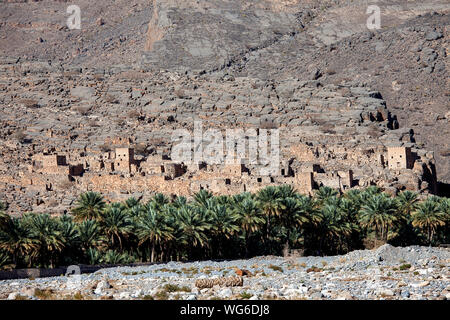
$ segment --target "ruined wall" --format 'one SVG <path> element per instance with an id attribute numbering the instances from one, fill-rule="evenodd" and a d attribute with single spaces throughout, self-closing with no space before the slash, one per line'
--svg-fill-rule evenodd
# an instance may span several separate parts
<path id="1" fill-rule="evenodd" d="M 312 162 L 316 160 L 314 153 L 308 145 L 299 143 L 301 144 L 299 144 L 293 145 L 289 148 L 288 153 L 290 156 L 296 158 L 298 161 L 303 162 Z"/>
<path id="2" fill-rule="evenodd" d="M 82 181 L 81 188 L 88 190 L 106 193 L 129 192 L 127 193 L 139 192 L 159 192 L 169 194 L 188 195 L 190 194 L 188 182 L 180 180 L 167 180 L 163 177 L 157 176 L 146 176 L 122 177 L 118 175 L 107 175 L 103 176 L 91 175 Z"/>

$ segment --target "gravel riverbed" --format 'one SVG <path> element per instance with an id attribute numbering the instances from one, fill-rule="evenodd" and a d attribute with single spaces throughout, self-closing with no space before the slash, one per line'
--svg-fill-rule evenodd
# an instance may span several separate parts
<path id="1" fill-rule="evenodd" d="M 105 268 L 91 274 L 32 279 L 8 280 L 0 281 L 0 299 L 176 299 L 193 300 L 216 299 L 248 299 L 252 300 L 271 299 L 381 299 L 450 300 L 450 250 L 445 248 L 421 247 L 422 246 L 396 247 L 384 245 L 377 249 L 353 251 L 345 255 L 322 257 L 281 257 L 267 256 L 248 259 L 217 262 L 213 261 L 204 261 L 184 263 L 172 262 L 147 266 Z M 199 289 L 194 286 L 197 279 L 236 276 L 236 269 L 244 269 L 250 271 L 252 275 L 244 276 L 243 287 L 225 287 L 215 286 L 211 288 Z"/>

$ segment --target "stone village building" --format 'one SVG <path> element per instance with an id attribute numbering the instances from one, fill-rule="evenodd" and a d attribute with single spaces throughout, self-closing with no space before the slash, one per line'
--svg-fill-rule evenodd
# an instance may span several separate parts
<path id="1" fill-rule="evenodd" d="M 189 196 L 203 189 L 209 190 L 215 194 L 234 194 L 247 191 L 254 192 L 269 185 L 289 184 L 301 193 L 310 194 L 321 186 L 328 186 L 343 192 L 353 187 L 364 187 L 363 181 L 354 178 L 354 171 L 345 167 L 335 170 L 325 169 L 318 159 L 307 157 L 298 162 L 296 157 L 282 160 L 277 175 L 261 176 L 255 168 L 242 163 L 227 165 L 208 165 L 204 163 L 188 164 L 174 162 L 168 157 L 160 154 L 143 157 L 135 157 L 134 148 L 120 140 L 114 144 L 110 151 L 92 150 L 88 153 L 84 152 L 59 152 L 50 150 L 46 153 L 40 153 L 33 156 L 27 172 L 21 173 L 23 185 L 27 188 L 38 190 L 55 190 L 73 187 L 80 193 L 90 190 L 115 195 L 119 198 L 127 197 L 134 193 L 149 194 L 160 192 L 167 194 Z M 410 171 L 414 170 L 415 159 L 410 147 L 387 147 L 385 153 L 378 156 L 377 161 L 389 171 L 405 170 Z M 411 185 L 408 189 L 417 189 L 419 186 Z"/>

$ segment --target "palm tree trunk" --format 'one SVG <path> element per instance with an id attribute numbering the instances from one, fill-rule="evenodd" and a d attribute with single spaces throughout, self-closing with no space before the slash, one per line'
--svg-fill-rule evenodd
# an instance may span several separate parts
<path id="1" fill-rule="evenodd" d="M 160 249 L 161 253 L 160 257 L 160 261 L 164 261 L 164 253 L 163 246 L 160 242 Z"/>
<path id="2" fill-rule="evenodd" d="M 151 260 L 152 264 L 154 262 L 155 250 L 155 244 L 156 243 L 152 242 L 151 253 Z"/>
<path id="3" fill-rule="evenodd" d="M 270 239 L 270 219 L 271 215 L 269 211 L 267 222 L 266 229 L 266 238 L 268 246 L 267 246 L 269 249 L 269 254 L 272 254 Z"/>
<path id="4" fill-rule="evenodd" d="M 15 265 L 15 268 L 17 268 L 17 256 L 16 252 L 13 252 L 12 256 L 14 265 Z"/>
<path id="5" fill-rule="evenodd" d="M 246 254 L 245 252 L 246 258 L 248 258 L 249 252 L 248 244 L 249 240 L 248 242 L 249 236 L 248 231 L 245 231 L 245 248 Z"/>
<path id="6" fill-rule="evenodd" d="M 287 235 L 286 246 L 288 253 L 290 248 L 289 242 L 290 240 L 290 227 L 288 227 Z"/>
<path id="7" fill-rule="evenodd" d="M 429 235 L 428 233 L 429 239 L 428 239 L 429 241 L 429 246 L 431 246 L 433 234 L 432 228 L 433 227 L 429 226 Z"/>

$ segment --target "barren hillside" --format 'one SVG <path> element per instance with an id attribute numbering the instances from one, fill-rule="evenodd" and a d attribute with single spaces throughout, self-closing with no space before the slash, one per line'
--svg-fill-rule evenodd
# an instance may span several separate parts
<path id="1" fill-rule="evenodd" d="M 442 193 L 450 182 L 450 111 L 448 66 L 450 6 L 446 0 L 402 1 L 376 1 L 381 10 L 381 30 L 367 30 L 367 1 L 326 0 L 292 1 L 163 0 L 93 1 L 80 0 L 81 30 L 71 30 L 66 26 L 68 1 L 8 1 L 0 3 L 0 88 L 2 168 L 2 191 L 9 202 L 21 200 L 21 210 L 70 205 L 79 191 L 91 189 L 91 182 L 75 181 L 76 186 L 44 177 L 29 176 L 36 153 L 63 152 L 69 160 L 82 158 L 89 176 L 89 152 L 104 152 L 105 139 L 111 136 L 132 137 L 142 162 L 146 156 L 167 153 L 169 132 L 178 127 L 190 127 L 194 119 L 206 119 L 219 129 L 240 124 L 256 126 L 267 121 L 287 131 L 282 140 L 284 150 L 305 144 L 324 170 L 353 170 L 361 185 L 376 184 L 387 189 L 433 191 L 434 165 Z M 415 170 L 398 177 L 389 173 L 380 159 L 386 147 L 394 144 L 413 148 L 421 162 Z M 120 195 L 140 192 L 120 182 Z M 353 149 L 365 156 L 348 160 Z M 37 181 L 42 190 L 29 190 Z M 52 203 L 60 197 L 67 199 L 65 203 Z"/>

